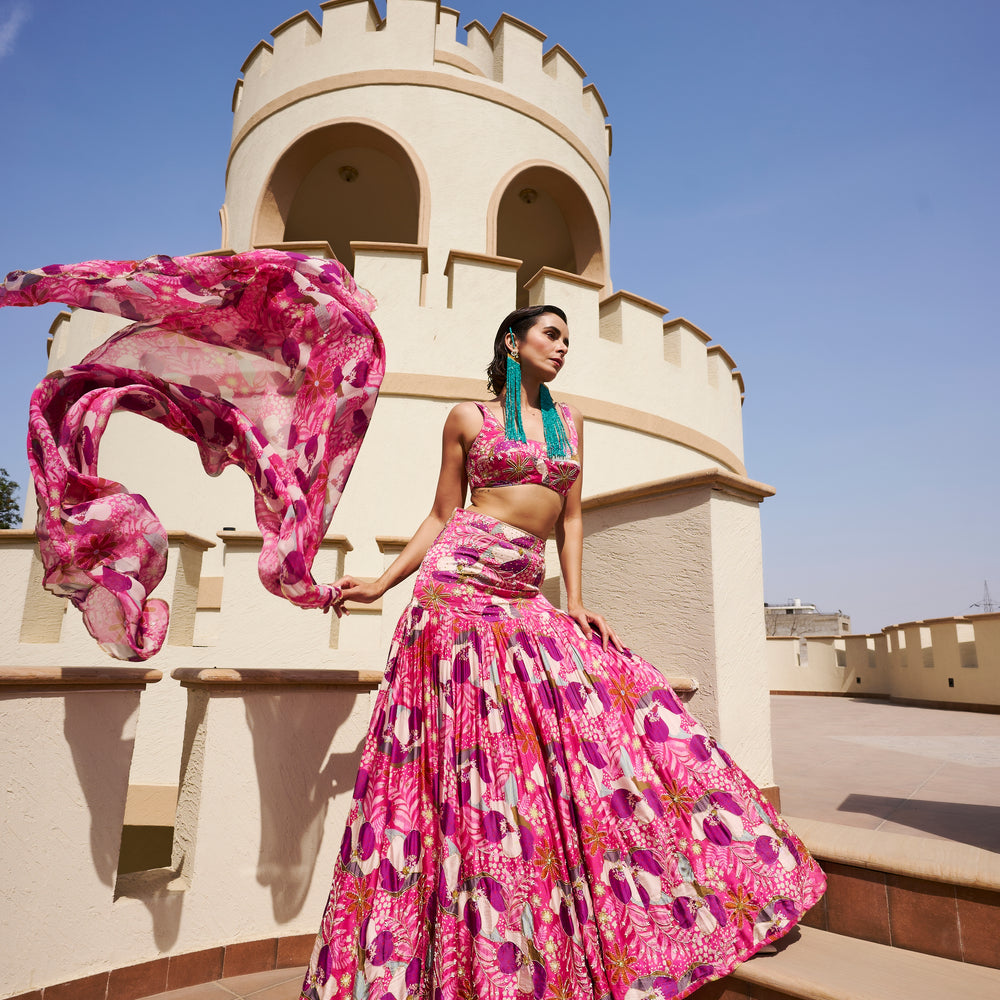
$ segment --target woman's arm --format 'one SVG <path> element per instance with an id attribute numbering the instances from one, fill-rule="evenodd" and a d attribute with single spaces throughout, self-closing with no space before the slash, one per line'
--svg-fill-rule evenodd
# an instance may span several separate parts
<path id="1" fill-rule="evenodd" d="M 624 647 L 614 632 L 609 628 L 602 616 L 588 611 L 582 602 L 582 506 L 581 502 L 583 471 L 583 416 L 574 408 L 570 408 L 578 438 L 578 456 L 581 466 L 581 472 L 567 496 L 555 528 L 556 541 L 567 595 L 567 612 L 577 623 L 584 635 L 589 639 L 595 627 L 601 636 L 602 648 L 606 650 L 609 640 L 620 652 Z"/>
<path id="2" fill-rule="evenodd" d="M 370 582 L 360 582 L 347 575 L 334 584 L 341 589 L 341 598 L 333 604 L 338 613 L 344 601 L 371 603 L 380 597 L 389 589 L 413 573 L 419 566 L 425 554 L 455 509 L 464 505 L 467 486 L 465 471 L 465 456 L 468 445 L 478 432 L 482 417 L 474 403 L 460 403 L 451 410 L 445 424 L 442 437 L 442 456 L 438 482 L 432 509 L 399 555 L 378 579 Z"/>

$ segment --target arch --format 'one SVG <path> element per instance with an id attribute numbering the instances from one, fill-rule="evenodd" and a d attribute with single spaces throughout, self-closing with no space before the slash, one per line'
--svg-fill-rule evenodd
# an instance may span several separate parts
<path id="1" fill-rule="evenodd" d="M 254 218 L 251 242 L 255 245 L 283 242 L 328 241 L 339 259 L 353 272 L 355 259 L 349 243 L 359 241 L 426 245 L 429 222 L 429 185 L 423 164 L 404 140 L 383 127 L 364 119 L 342 119 L 322 124 L 297 137 L 278 158 L 262 192 Z"/>
<path id="2" fill-rule="evenodd" d="M 526 305 L 528 294 L 523 285 L 542 267 L 547 266 L 582 276 L 608 286 L 608 269 L 602 234 L 596 215 L 584 191 L 572 177 L 556 165 L 542 161 L 520 164 L 507 174 L 494 191 L 488 210 L 487 252 L 494 255 L 519 259 L 523 262 L 518 271 L 518 305 Z"/>

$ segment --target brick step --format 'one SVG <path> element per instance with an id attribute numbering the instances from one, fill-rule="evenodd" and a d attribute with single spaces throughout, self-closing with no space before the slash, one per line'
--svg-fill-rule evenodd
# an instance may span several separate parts
<path id="1" fill-rule="evenodd" d="M 803 923 L 812 928 L 942 958 L 1000 969 L 1000 854 L 957 842 L 889 833 L 784 816 L 827 872 L 828 886 L 826 895 L 804 918 Z"/>
<path id="2" fill-rule="evenodd" d="M 981 1000 L 1000 997 L 1000 970 L 944 959 L 806 927 L 800 927 L 796 938 L 780 945 L 778 954 L 758 956 L 740 966 L 725 979 L 707 985 L 694 994 L 696 1000 L 862 1000 Z"/>

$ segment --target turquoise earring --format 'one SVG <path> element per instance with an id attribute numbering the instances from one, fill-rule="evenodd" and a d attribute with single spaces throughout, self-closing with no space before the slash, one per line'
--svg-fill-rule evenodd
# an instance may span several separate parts
<path id="1" fill-rule="evenodd" d="M 506 367 L 505 399 L 504 404 L 505 436 L 508 440 L 526 443 L 521 413 L 521 368 L 517 354 L 508 353 Z M 546 450 L 549 457 L 566 457 L 572 454 L 563 420 L 555 406 L 547 386 L 543 383 L 540 387 L 539 399 L 542 417 Z"/>

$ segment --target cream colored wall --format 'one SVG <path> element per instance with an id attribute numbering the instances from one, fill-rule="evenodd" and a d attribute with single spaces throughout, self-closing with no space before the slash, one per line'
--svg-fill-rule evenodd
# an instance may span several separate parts
<path id="1" fill-rule="evenodd" d="M 806 658 L 800 663 L 797 638 L 769 637 L 767 644 L 768 675 L 771 690 L 886 696 L 899 699 L 961 705 L 1000 706 L 1000 613 L 944 618 L 888 626 L 879 634 L 804 639 Z"/>
<path id="2" fill-rule="evenodd" d="M 766 672 L 759 501 L 730 496 L 716 491 L 711 500 L 712 581 L 716 644 L 713 657 L 720 733 L 730 753 L 759 785 L 773 784 L 769 698 Z"/>
<path id="3" fill-rule="evenodd" d="M 0 964 L 0 995 L 10 996 L 108 968 L 106 955 L 115 938 L 113 931 L 113 889 L 139 698 L 139 690 L 114 692 L 72 691 L 57 697 L 46 691 L 0 699 L 0 719 L 5 737 L 0 745 L 0 780 L 5 791 L 5 844 L 0 856 L 0 877 L 3 881 L 3 960 Z M 137 935 L 127 935 L 118 945 L 126 954 Z"/>
<path id="4" fill-rule="evenodd" d="M 134 778 L 133 743 L 140 727 L 159 711 L 153 682 L 141 695 L 129 669 L 118 665 L 80 691 L 50 679 L 46 686 L 24 678 L 19 688 L 1 687 L 0 720 L 6 734 L 0 752 L 0 774 L 8 823 L 16 817 L 16 835 L 5 836 L 0 868 L 3 885 L 4 960 L 0 964 L 0 996 L 9 996 L 170 955 L 202 951 L 222 944 L 316 932 L 325 902 L 371 706 L 373 685 L 334 681 L 327 670 L 277 685 L 196 683 L 189 691 L 164 678 L 182 697 L 182 724 L 173 756 L 183 762 L 172 868 L 115 877 L 128 783 Z M 0 668 L 0 685 L 14 682 L 9 668 Z"/>
<path id="5" fill-rule="evenodd" d="M 752 499 L 735 491 L 711 475 L 693 485 L 681 477 L 650 485 L 640 497 L 627 492 L 606 495 L 585 506 L 584 598 L 600 606 L 628 646 L 668 676 L 693 677 L 699 685 L 690 709 L 760 786 L 772 785 L 770 719 L 765 658 L 758 505 L 761 494 Z"/>
<path id="6" fill-rule="evenodd" d="M 854 676 L 849 666 L 844 640 L 833 637 L 807 638 L 806 643 L 806 655 L 802 656 L 799 637 L 768 637 L 766 645 L 770 691 L 795 692 L 853 693 Z"/>

